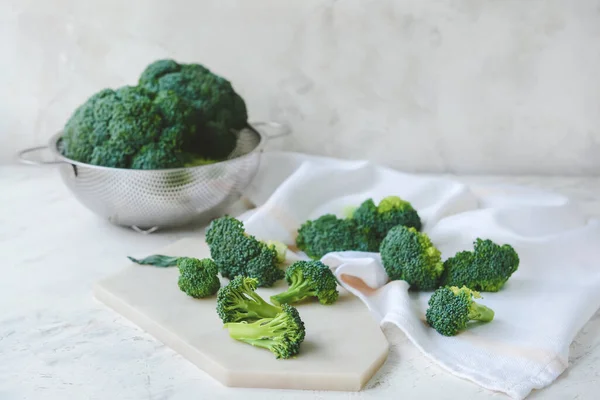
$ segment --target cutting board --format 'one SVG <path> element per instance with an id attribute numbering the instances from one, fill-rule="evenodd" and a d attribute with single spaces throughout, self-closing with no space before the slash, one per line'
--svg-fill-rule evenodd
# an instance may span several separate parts
<path id="1" fill-rule="evenodd" d="M 353 391 L 360 391 L 388 357 L 388 343 L 379 326 L 361 301 L 340 287 L 340 299 L 333 305 L 325 306 L 315 302 L 307 302 L 297 306 L 306 328 L 306 338 L 302 345 L 300 354 L 294 359 L 278 359 L 268 350 L 257 348 L 231 339 L 216 313 L 216 296 L 203 299 L 194 299 L 181 292 L 177 286 L 178 272 L 177 267 L 165 268 L 138 265 L 131 263 L 120 272 L 97 283 L 94 288 L 95 297 L 174 350 L 224 385 L 232 387 Z M 209 250 L 203 237 L 180 240 L 167 248 L 157 249 L 154 253 L 174 256 L 209 257 Z M 256 291 L 266 299 L 288 287 L 284 281 L 280 281 L 274 288 L 260 288 Z M 221 279 L 222 286 L 227 283 L 227 279 Z"/>

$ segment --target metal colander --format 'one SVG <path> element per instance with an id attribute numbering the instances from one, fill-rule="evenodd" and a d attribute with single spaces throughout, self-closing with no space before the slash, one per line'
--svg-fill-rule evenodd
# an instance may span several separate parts
<path id="1" fill-rule="evenodd" d="M 60 151 L 60 132 L 51 138 L 48 145 L 25 149 L 18 154 L 21 161 L 31 164 L 56 164 L 64 183 L 82 204 L 96 214 L 116 225 L 131 227 L 142 232 L 151 232 L 157 229 L 179 226 L 201 219 L 217 215 L 234 202 L 239 199 L 256 174 L 266 139 L 282 136 L 290 132 L 286 126 L 273 123 L 254 123 L 239 132 L 236 147 L 226 160 L 213 164 L 183 168 L 160 170 L 139 170 L 102 167 L 79 162 L 64 157 Z M 49 149 L 53 155 L 53 161 L 36 161 L 25 157 L 26 153 Z M 260 126 L 275 129 L 275 133 L 268 135 L 257 130 Z"/>

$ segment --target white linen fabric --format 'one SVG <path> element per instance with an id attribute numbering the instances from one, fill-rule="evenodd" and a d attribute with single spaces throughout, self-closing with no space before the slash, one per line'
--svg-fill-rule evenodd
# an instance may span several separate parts
<path id="1" fill-rule="evenodd" d="M 293 247 L 298 227 L 305 221 L 329 212 L 341 216 L 344 208 L 372 197 L 377 202 L 387 195 L 397 195 L 411 202 L 421 216 L 424 230 L 441 252 L 443 260 L 462 250 L 472 249 L 474 240 L 478 237 L 512 245 L 520 256 L 520 266 L 502 290 L 496 293 L 482 293 L 483 298 L 476 301 L 494 309 L 496 318 L 490 323 L 476 325 L 454 337 L 443 337 L 425 323 L 425 313 L 431 292 L 409 292 L 405 281 L 389 281 L 378 253 L 342 252 L 326 254 L 321 260 L 334 271 L 344 288 L 360 298 L 381 324 L 394 323 L 428 357 L 453 374 L 472 381 L 487 389 L 503 392 L 516 399 L 523 399 L 534 389 L 548 386 L 567 368 L 569 347 L 576 334 L 600 306 L 600 223 L 596 220 L 587 220 L 572 202 L 560 195 L 519 187 L 500 185 L 468 186 L 451 180 L 426 177 L 398 172 L 366 161 L 348 161 L 284 152 L 264 153 L 260 169 L 246 195 L 258 208 L 241 217 L 248 232 L 261 239 L 279 240 Z M 306 258 L 302 253 L 291 253 L 290 260 Z"/>

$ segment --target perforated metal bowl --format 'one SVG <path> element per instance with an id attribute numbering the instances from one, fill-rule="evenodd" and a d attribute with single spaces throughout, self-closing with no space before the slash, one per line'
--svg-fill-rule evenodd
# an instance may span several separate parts
<path id="1" fill-rule="evenodd" d="M 26 149 L 18 154 L 22 162 L 39 165 L 46 164 L 53 164 L 57 166 L 63 181 L 78 200 L 91 211 L 114 224 L 131 227 L 141 232 L 152 232 L 159 228 L 180 226 L 216 214 L 239 199 L 256 174 L 266 139 L 282 136 L 290 132 L 288 127 L 274 123 L 254 123 L 239 132 L 236 147 L 227 160 L 213 164 L 193 167 L 161 170 L 138 170 L 113 168 L 91 165 L 66 158 L 59 151 L 62 131 L 53 136 L 47 145 Z M 25 156 L 30 153 L 49 149 L 54 159 L 50 161 L 33 160 Z"/>

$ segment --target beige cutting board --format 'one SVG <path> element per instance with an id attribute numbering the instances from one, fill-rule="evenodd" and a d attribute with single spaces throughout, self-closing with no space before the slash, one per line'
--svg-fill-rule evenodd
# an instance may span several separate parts
<path id="1" fill-rule="evenodd" d="M 190 361 L 226 386 L 261 388 L 359 391 L 387 359 L 388 343 L 379 326 L 362 302 L 340 287 L 340 298 L 335 305 L 324 306 L 314 302 L 305 303 L 297 306 L 306 327 L 306 337 L 301 347 L 301 352 L 296 359 L 278 360 L 269 351 L 238 342 L 229 337 L 215 311 L 216 298 L 194 299 L 181 292 L 177 285 L 178 269 L 136 265 L 132 263 L 124 268 L 122 272 L 97 283 L 94 289 L 96 297 Z M 166 248 L 157 250 L 156 253 L 176 256 L 209 257 L 209 250 L 203 238 L 181 240 Z M 271 295 L 284 290 L 287 284 L 281 280 L 275 288 L 259 289 L 258 293 L 266 299 Z"/>

